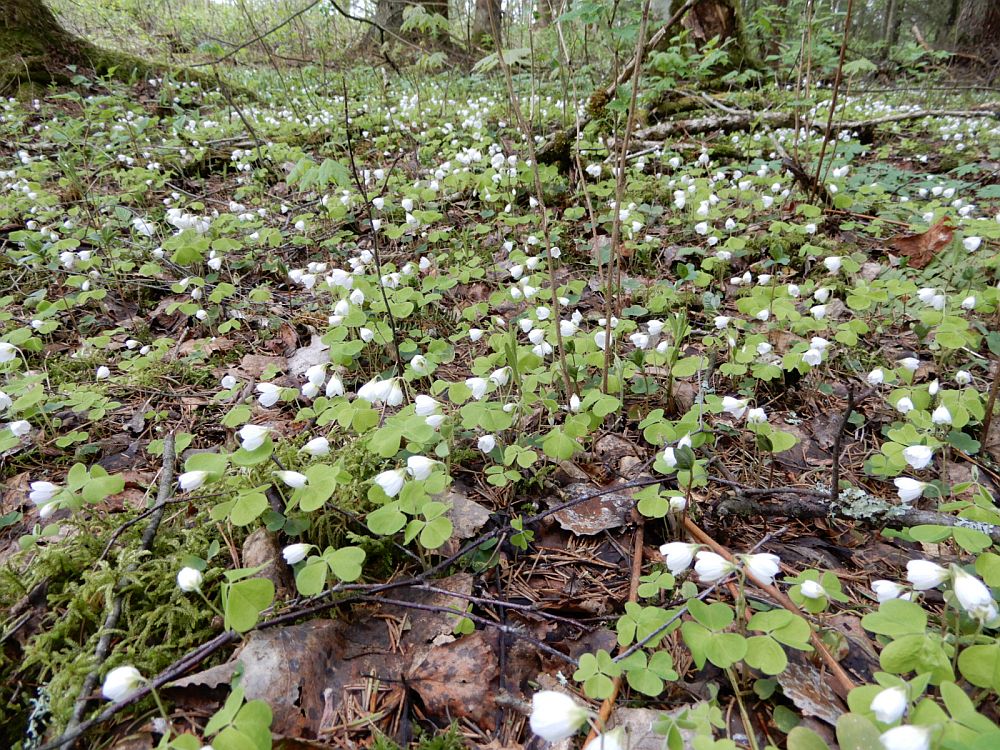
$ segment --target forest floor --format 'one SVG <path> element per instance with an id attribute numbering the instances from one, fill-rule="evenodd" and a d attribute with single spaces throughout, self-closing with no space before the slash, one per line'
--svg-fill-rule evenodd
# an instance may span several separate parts
<path id="1" fill-rule="evenodd" d="M 949 620 L 951 599 L 931 587 L 920 596 L 924 625 L 879 626 L 886 581 L 907 583 L 909 560 L 961 565 L 1000 585 L 1000 427 L 991 423 L 1000 351 L 1000 134 L 995 93 L 917 85 L 843 95 L 834 122 L 872 122 L 834 132 L 814 191 L 788 165 L 815 175 L 831 91 L 772 88 L 717 97 L 723 108 L 790 113 L 803 128 L 690 122 L 726 114 L 715 105 L 672 130 L 648 121 L 635 137 L 618 194 L 614 110 L 598 114 L 570 170 L 531 163 L 501 78 L 427 76 L 408 82 L 359 71 L 348 82 L 243 70 L 255 102 L 163 79 L 128 86 L 79 77 L 71 88 L 0 102 L 0 603 L 3 619 L 0 683 L 6 746 L 37 749 L 83 720 L 89 747 L 271 747 L 266 732 L 294 747 L 521 747 L 535 742 L 526 715 L 536 689 L 568 690 L 631 734 L 631 748 L 660 748 L 666 735 L 779 745 L 797 723 L 831 743 L 847 710 L 877 724 L 852 688 L 918 674 L 975 695 L 979 713 L 938 709 L 957 737 L 998 719 L 980 674 L 957 654 L 976 624 Z M 744 558 L 736 571 L 676 566 L 659 548 L 680 539 L 721 554 L 775 553 L 781 568 L 769 575 Z M 560 90 L 541 86 L 520 104 L 542 137 L 567 124 Z M 152 682 L 109 704 L 100 694 L 109 670 L 129 664 Z M 958 641 L 937 634 L 901 656 L 897 638 L 922 634 L 928 617 Z"/>

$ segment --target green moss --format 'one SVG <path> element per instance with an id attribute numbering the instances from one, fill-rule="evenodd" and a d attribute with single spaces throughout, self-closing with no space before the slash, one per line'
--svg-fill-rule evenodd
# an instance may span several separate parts
<path id="1" fill-rule="evenodd" d="M 94 655 L 106 614 L 117 591 L 123 595 L 123 609 L 109 657 L 101 671 L 126 663 L 134 665 L 146 675 L 156 674 L 184 653 L 209 639 L 213 633 L 213 613 L 198 599 L 180 593 L 174 577 L 188 554 L 204 556 L 215 534 L 214 526 L 204 520 L 190 524 L 162 525 L 152 553 L 139 552 L 139 541 L 145 525 L 138 522 L 122 535 L 107 560 L 99 560 L 111 532 L 131 516 L 119 514 L 109 517 L 63 522 L 74 529 L 72 535 L 56 544 L 35 548 L 15 555 L 0 571 L 0 601 L 16 602 L 40 585 L 47 587 L 39 614 L 43 618 L 22 647 L 5 643 L 4 659 L 0 664 L 0 700 L 7 716 L 0 734 L 4 746 L 11 747 L 21 740 L 33 709 L 32 700 L 42 699 L 48 710 L 47 726 L 58 729 L 66 725 L 86 675 L 95 667 Z M 216 587 L 222 576 L 222 568 L 210 564 L 205 573 L 204 591 L 209 598 L 217 597 Z M 122 581 L 122 572 L 133 562 L 138 567 Z M 23 692 L 17 686 L 38 685 L 36 692 Z"/>

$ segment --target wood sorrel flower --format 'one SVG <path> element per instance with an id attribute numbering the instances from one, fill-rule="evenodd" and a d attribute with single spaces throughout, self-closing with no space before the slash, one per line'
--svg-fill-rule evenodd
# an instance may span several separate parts
<path id="1" fill-rule="evenodd" d="M 529 720 L 532 731 L 548 742 L 557 742 L 572 736 L 586 722 L 589 712 L 569 696 L 557 691 L 545 690 L 534 694 L 532 701 L 532 709 Z"/>
<path id="2" fill-rule="evenodd" d="M 102 688 L 102 694 L 108 701 L 117 702 L 123 700 L 131 694 L 145 681 L 140 672 L 134 666 L 122 666 L 111 670 L 106 676 Z"/>

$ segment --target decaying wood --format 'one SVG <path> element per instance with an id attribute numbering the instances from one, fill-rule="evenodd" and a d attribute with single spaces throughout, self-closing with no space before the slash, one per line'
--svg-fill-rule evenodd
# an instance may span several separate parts
<path id="1" fill-rule="evenodd" d="M 742 110 L 727 114 L 717 114 L 681 120 L 666 121 L 638 131 L 634 138 L 643 141 L 655 141 L 679 134 L 695 134 L 718 131 L 733 132 L 760 126 L 775 128 L 786 128 L 795 126 L 795 114 L 791 112 L 761 112 Z M 919 110 L 864 120 L 848 120 L 833 124 L 833 131 L 860 130 L 898 122 L 906 122 L 931 117 L 975 118 L 982 117 L 1000 118 L 1000 103 L 990 103 L 980 108 L 969 110 Z"/>

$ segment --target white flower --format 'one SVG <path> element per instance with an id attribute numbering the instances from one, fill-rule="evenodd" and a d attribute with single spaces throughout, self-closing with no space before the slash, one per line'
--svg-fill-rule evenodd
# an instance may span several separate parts
<path id="1" fill-rule="evenodd" d="M 721 579 L 731 572 L 736 569 L 736 565 L 721 556 L 713 552 L 703 550 L 696 553 L 696 557 L 695 570 L 698 575 L 700 581 L 704 583 L 713 583 Z"/>
<path id="2" fill-rule="evenodd" d="M 971 236 L 963 239 L 963 246 L 967 251 L 972 252 L 976 251 L 980 246 L 982 241 L 981 237 L 975 236 Z"/>
<path id="3" fill-rule="evenodd" d="M 972 381 L 972 377 L 971 373 L 965 370 L 959 370 L 955 375 L 955 380 L 957 384 L 962 385 L 969 385 Z"/>
<path id="4" fill-rule="evenodd" d="M 284 547 L 282 551 L 282 555 L 287 565 L 293 565 L 304 560 L 313 545 L 302 543 L 294 543 Z"/>
<path id="5" fill-rule="evenodd" d="M 759 321 L 765 322 L 769 319 L 770 315 L 770 311 L 768 308 L 764 308 L 758 312 L 755 316 Z"/>
<path id="6" fill-rule="evenodd" d="M 962 309 L 969 310 L 974 310 L 977 301 L 975 295 L 970 295 L 963 299 L 960 305 Z"/>
<path id="7" fill-rule="evenodd" d="M 300 450 L 307 453 L 311 456 L 316 457 L 320 457 L 328 455 L 330 451 L 330 445 L 327 437 L 320 437 L 314 438 L 307 442 Z"/>
<path id="8" fill-rule="evenodd" d="M 681 542 L 671 542 L 662 545 L 659 549 L 660 553 L 665 559 L 668 568 L 672 574 L 677 574 L 689 568 L 694 558 L 695 553 L 698 549 L 700 545 Z"/>
<path id="9" fill-rule="evenodd" d="M 375 405 L 385 404 L 389 406 L 399 406 L 403 399 L 403 393 L 396 377 L 384 380 L 374 379 L 363 385 L 358 391 L 358 397 Z"/>
<path id="10" fill-rule="evenodd" d="M 920 360 L 915 357 L 907 357 L 899 360 L 899 364 L 905 369 L 912 372 L 917 370 L 920 365 Z"/>
<path id="11" fill-rule="evenodd" d="M 948 579 L 949 573 L 947 569 L 935 563 L 925 560 L 912 560 L 907 563 L 907 580 L 917 590 L 928 590 L 936 587 Z"/>
<path id="12" fill-rule="evenodd" d="M 800 592 L 805 598 L 816 600 L 821 599 L 827 596 L 827 593 L 822 585 L 816 581 L 810 580 L 806 580 L 801 583 L 800 588 Z"/>
<path id="13" fill-rule="evenodd" d="M 307 382 L 317 387 L 321 387 L 324 383 L 326 378 L 326 364 L 317 364 L 311 366 L 306 370 L 305 375 Z"/>
<path id="14" fill-rule="evenodd" d="M 876 368 L 868 373 L 866 380 L 870 386 L 877 386 L 883 383 L 885 379 L 884 372 L 881 368 Z"/>
<path id="15" fill-rule="evenodd" d="M 7 393 L 0 391 L 0 411 L 5 411 L 12 405 L 13 401 Z"/>
<path id="16" fill-rule="evenodd" d="M 755 408 L 751 408 L 747 413 L 747 422 L 750 424 L 761 424 L 767 422 L 767 416 L 765 410 L 762 408 L 759 407 Z"/>
<path id="17" fill-rule="evenodd" d="M 761 342 L 756 346 L 756 350 L 757 354 L 761 356 L 765 356 L 771 353 L 773 349 L 772 345 L 767 342 Z"/>
<path id="18" fill-rule="evenodd" d="M 968 573 L 959 566 L 952 564 L 951 568 L 953 577 L 953 590 L 956 598 L 963 609 L 972 617 L 984 622 L 989 622 L 997 617 L 997 608 L 990 590 L 978 577 Z"/>
<path id="19" fill-rule="evenodd" d="M 832 274 L 838 273 L 842 265 L 842 258 L 839 256 L 829 256 L 824 259 L 823 263 L 827 270 Z"/>
<path id="20" fill-rule="evenodd" d="M 122 666 L 111 670 L 106 676 L 102 688 L 102 693 L 105 699 L 116 703 L 122 701 L 135 691 L 145 680 L 136 668 L 132 666 Z"/>
<path id="21" fill-rule="evenodd" d="M 202 573 L 196 569 L 191 567 L 183 567 L 178 573 L 176 578 L 178 586 L 182 591 L 188 593 L 200 589 L 203 579 Z"/>
<path id="22" fill-rule="evenodd" d="M 484 453 L 490 453 L 496 446 L 496 438 L 492 435 L 489 434 L 478 437 L 477 444 L 478 449 Z"/>
<path id="23" fill-rule="evenodd" d="M 52 483 L 45 481 L 36 481 L 30 483 L 29 499 L 35 504 L 40 506 L 48 503 L 57 495 L 61 492 L 61 487 Z"/>
<path id="24" fill-rule="evenodd" d="M 603 351 L 606 347 L 607 343 L 607 334 L 606 330 L 600 330 L 594 333 L 594 340 L 597 347 Z"/>
<path id="25" fill-rule="evenodd" d="M 905 503 L 914 501 L 921 496 L 928 483 L 907 477 L 898 477 L 894 479 L 894 483 L 897 488 L 897 493 L 901 501 Z"/>
<path id="26" fill-rule="evenodd" d="M 936 397 L 940 389 L 940 387 L 938 379 L 934 379 L 928 386 L 928 394 L 933 397 Z"/>
<path id="27" fill-rule="evenodd" d="M 405 472 L 400 469 L 389 470 L 384 471 L 375 476 L 373 480 L 383 491 L 389 497 L 393 497 L 397 495 L 404 485 L 405 479 Z"/>
<path id="28" fill-rule="evenodd" d="M 230 390 L 234 388 L 238 383 L 237 379 L 231 375 L 226 375 L 221 379 L 220 384 L 222 388 L 226 390 Z"/>
<path id="29" fill-rule="evenodd" d="M 714 318 L 714 324 L 716 328 L 720 330 L 725 329 L 728 325 L 730 321 L 730 316 L 719 315 Z"/>
<path id="30" fill-rule="evenodd" d="M 6 424 L 6 428 L 10 430 L 13 435 L 17 437 L 22 437 L 28 434 L 31 429 L 30 423 L 26 420 L 16 420 Z"/>
<path id="31" fill-rule="evenodd" d="M 917 470 L 923 469 L 929 465 L 933 458 L 933 449 L 927 446 L 920 445 L 906 447 L 902 453 L 903 457 L 911 467 Z"/>
<path id="32" fill-rule="evenodd" d="M 182 491 L 190 491 L 201 487 L 205 482 L 210 472 L 202 470 L 183 472 L 178 478 L 178 485 Z"/>
<path id="33" fill-rule="evenodd" d="M 901 719 L 907 709 L 908 703 L 906 689 L 899 686 L 882 690 L 871 700 L 870 709 L 874 714 L 877 720 L 886 724 L 891 724 Z"/>
<path id="34" fill-rule="evenodd" d="M 465 385 L 471 391 L 472 397 L 476 400 L 480 400 L 485 396 L 488 386 L 488 382 L 486 379 L 478 377 L 470 377 L 465 380 Z"/>
<path id="35" fill-rule="evenodd" d="M 238 435 L 241 441 L 241 447 L 250 453 L 263 445 L 267 437 L 270 430 L 267 426 L 260 425 L 246 424 L 238 431 Z"/>
<path id="36" fill-rule="evenodd" d="M 883 579 L 872 581 L 872 589 L 875 594 L 878 601 L 880 603 L 901 597 L 905 591 L 905 587 L 898 583 Z"/>
<path id="37" fill-rule="evenodd" d="M 780 570 L 780 560 L 778 556 L 770 553 L 757 553 L 755 554 L 748 554 L 743 557 L 747 570 L 756 578 L 760 581 L 768 585 L 773 584 L 775 577 Z"/>
<path id="38" fill-rule="evenodd" d="M 677 460 L 674 448 L 669 446 L 664 449 L 663 459 L 668 468 L 675 468 L 677 465 Z"/>
<path id="39" fill-rule="evenodd" d="M 532 731 L 543 739 L 549 742 L 557 742 L 570 737 L 587 721 L 588 711 L 569 696 L 558 691 L 544 690 L 534 694 L 532 698 L 532 709 L 529 720 Z"/>
<path id="40" fill-rule="evenodd" d="M 295 471 L 285 470 L 273 472 L 285 485 L 294 489 L 305 487 L 308 483 L 308 478 L 303 474 Z"/>
<path id="41" fill-rule="evenodd" d="M 426 375 L 430 370 L 430 364 L 426 357 L 420 354 L 416 354 L 411 360 L 410 365 L 414 372 L 419 375 Z"/>
<path id="42" fill-rule="evenodd" d="M 444 414 L 436 414 L 425 417 L 424 423 L 436 430 L 442 425 L 446 418 Z"/>
<path id="43" fill-rule="evenodd" d="M 0 342 L 0 363 L 4 363 L 14 360 L 17 354 L 17 348 L 8 342 Z"/>
<path id="44" fill-rule="evenodd" d="M 949 410 L 942 404 L 937 407 L 932 413 L 931 417 L 932 421 L 935 425 L 952 425 L 952 416 Z"/>
<path id="45" fill-rule="evenodd" d="M 672 513 L 681 513 L 686 509 L 687 501 L 685 497 L 681 495 L 674 495 L 669 500 L 669 511 Z"/>
<path id="46" fill-rule="evenodd" d="M 703 221 L 698 223 L 694 226 L 694 230 L 697 234 L 701 235 L 705 235 L 709 232 L 709 227 L 708 223 Z"/>
<path id="47" fill-rule="evenodd" d="M 814 291 L 812 295 L 815 300 L 820 303 L 826 303 L 830 296 L 831 292 L 830 288 L 824 287 L 819 287 Z"/>
<path id="48" fill-rule="evenodd" d="M 469 333 L 469 337 L 472 342 L 476 342 L 480 340 L 484 333 L 482 329 L 476 328 L 470 328 Z"/>
<path id="49" fill-rule="evenodd" d="M 407 472 L 417 481 L 426 479 L 430 476 L 437 461 L 423 456 L 413 455 L 407 458 Z"/>
<path id="50" fill-rule="evenodd" d="M 817 350 L 821 352 L 825 352 L 828 347 L 829 347 L 830 343 L 827 339 L 817 336 L 811 337 L 810 347 Z"/>
<path id="51" fill-rule="evenodd" d="M 106 366 L 102 365 L 97 368 L 95 375 L 96 379 L 100 380 L 109 378 L 111 374 L 110 369 Z"/>
<path id="52" fill-rule="evenodd" d="M 742 417 L 746 411 L 748 406 L 748 401 L 745 399 L 740 399 L 730 396 L 725 396 L 722 400 L 722 407 L 723 411 L 738 419 Z"/>
<path id="53" fill-rule="evenodd" d="M 891 729 L 881 735 L 880 740 L 884 750 L 930 750 L 930 730 L 924 727 L 911 725 L 903 725 Z"/>
<path id="54" fill-rule="evenodd" d="M 332 398 L 336 396 L 343 396 L 345 393 L 344 385 L 341 377 L 336 373 L 330 374 L 330 376 L 325 389 L 325 394 L 327 398 Z"/>
<path id="55" fill-rule="evenodd" d="M 816 366 L 822 363 L 823 357 L 822 351 L 814 348 L 810 348 L 802 356 L 803 361 L 811 366 Z"/>
<path id="56" fill-rule="evenodd" d="M 441 405 L 429 395 L 421 394 L 416 396 L 414 400 L 415 408 L 415 413 L 419 416 L 429 416 L 436 413 Z"/>
<path id="57" fill-rule="evenodd" d="M 640 332 L 635 332 L 629 338 L 637 350 L 644 350 L 649 347 L 650 339 L 648 335 Z"/>
<path id="58" fill-rule="evenodd" d="M 907 414 L 915 408 L 912 400 L 908 397 L 901 397 L 894 407 L 902 414 Z"/>
<path id="59" fill-rule="evenodd" d="M 583 750 L 628 750 L 628 743 L 624 734 L 624 728 L 619 727 L 613 730 L 597 735 L 584 746 Z"/>
<path id="60" fill-rule="evenodd" d="M 496 370 L 489 375 L 489 381 L 500 387 L 506 386 L 509 381 L 511 369 L 505 366 Z"/>
<path id="61" fill-rule="evenodd" d="M 568 406 L 568 410 L 572 413 L 576 413 L 580 411 L 581 407 L 581 400 L 579 396 L 575 393 L 570 396 Z"/>
<path id="62" fill-rule="evenodd" d="M 304 399 L 312 400 L 316 398 L 320 391 L 319 386 L 307 381 L 300 389 L 302 395 Z"/>
<path id="63" fill-rule="evenodd" d="M 281 388 L 271 383 L 258 383 L 255 388 L 256 392 L 259 393 L 258 401 L 262 407 L 269 408 L 275 405 L 278 401 L 281 393 Z"/>
<path id="64" fill-rule="evenodd" d="M 827 309 L 827 305 L 817 305 L 810 308 L 810 312 L 816 319 L 820 320 L 826 317 Z"/>

